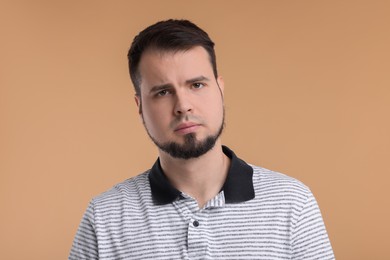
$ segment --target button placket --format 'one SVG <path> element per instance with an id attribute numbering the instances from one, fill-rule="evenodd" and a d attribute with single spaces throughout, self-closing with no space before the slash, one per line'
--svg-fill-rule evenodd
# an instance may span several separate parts
<path id="1" fill-rule="evenodd" d="M 199 209 L 198 205 L 196 200 L 189 196 L 183 193 L 181 199 L 173 203 L 176 208 L 187 222 L 187 252 L 189 259 L 204 259 L 208 251 L 208 242 L 206 238 L 208 209 Z"/>
<path id="2" fill-rule="evenodd" d="M 204 259 L 207 253 L 208 249 L 208 243 L 206 233 L 207 235 L 207 214 L 203 209 L 192 216 L 189 221 L 188 226 L 188 236 L 187 240 L 188 244 L 188 254 L 191 259 Z"/>

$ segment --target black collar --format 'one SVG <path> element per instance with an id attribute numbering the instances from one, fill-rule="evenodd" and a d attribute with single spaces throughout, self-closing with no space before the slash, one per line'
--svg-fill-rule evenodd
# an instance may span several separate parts
<path id="1" fill-rule="evenodd" d="M 239 158 L 226 146 L 222 146 L 223 151 L 231 160 L 231 162 L 227 177 L 222 189 L 224 193 L 226 203 L 237 203 L 247 201 L 253 199 L 255 196 L 252 179 L 253 173 L 253 168 Z M 155 204 L 161 205 L 171 203 L 180 196 L 181 192 L 172 186 L 166 177 L 161 167 L 159 159 L 158 158 L 149 173 L 149 178 L 153 200 Z"/>

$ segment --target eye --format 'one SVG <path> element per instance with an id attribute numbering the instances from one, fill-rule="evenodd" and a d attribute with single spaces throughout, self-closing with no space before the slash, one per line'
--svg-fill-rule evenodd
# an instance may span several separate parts
<path id="1" fill-rule="evenodd" d="M 170 92 L 171 91 L 164 89 L 166 90 L 162 90 L 156 93 L 156 97 L 157 95 L 159 97 L 168 95 Z"/>
<path id="2" fill-rule="evenodd" d="M 201 83 L 194 83 L 192 86 L 193 88 L 198 89 L 202 88 L 206 85 L 205 84 Z"/>

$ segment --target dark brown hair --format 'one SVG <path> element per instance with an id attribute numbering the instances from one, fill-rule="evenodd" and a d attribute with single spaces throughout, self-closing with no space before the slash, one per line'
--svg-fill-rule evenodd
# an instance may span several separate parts
<path id="1" fill-rule="evenodd" d="M 217 75 L 216 57 L 214 49 L 214 44 L 206 32 L 193 23 L 187 20 L 177 20 L 169 19 L 171 20 L 161 21 L 148 27 L 139 33 L 134 39 L 128 53 L 129 70 L 131 79 L 135 89 L 136 94 L 140 96 L 140 88 L 141 78 L 138 69 L 142 54 L 149 49 L 154 49 L 164 51 L 183 51 L 188 50 L 196 46 L 201 46 L 208 52 L 214 75 L 217 79 L 218 73 Z"/>

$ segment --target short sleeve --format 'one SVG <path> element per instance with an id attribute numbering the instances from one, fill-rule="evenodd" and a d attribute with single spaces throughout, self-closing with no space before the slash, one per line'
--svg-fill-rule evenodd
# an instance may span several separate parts
<path id="1" fill-rule="evenodd" d="M 73 242 L 73 243 L 68 260 L 92 259 L 98 259 L 98 246 L 95 229 L 94 216 L 93 202 L 92 200 L 84 214 L 80 224 Z"/>
<path id="2" fill-rule="evenodd" d="M 312 260 L 316 259 L 327 260 L 331 260 L 335 259 L 334 255 L 322 217 L 319 207 L 316 200 L 311 192 L 309 192 L 306 201 L 293 222 L 292 237 L 292 259 L 297 260 Z"/>

